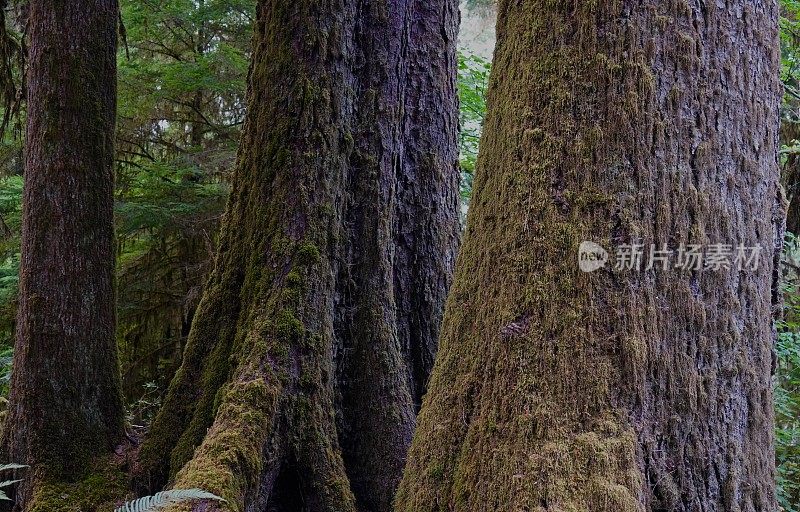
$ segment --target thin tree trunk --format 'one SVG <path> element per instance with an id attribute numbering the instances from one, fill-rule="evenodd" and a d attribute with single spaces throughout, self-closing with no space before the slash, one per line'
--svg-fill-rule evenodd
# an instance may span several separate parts
<path id="1" fill-rule="evenodd" d="M 116 56 L 118 7 L 116 0 L 30 0 L 29 21 L 28 92 L 20 298 L 9 411 L 3 438 L 3 452 L 14 462 L 32 465 L 17 493 L 19 510 L 57 510 L 32 501 L 34 492 L 46 482 L 68 482 L 83 477 L 95 457 L 110 453 L 123 436 L 123 409 L 115 341 L 113 225 L 113 140 L 116 110 Z"/>
<path id="2" fill-rule="evenodd" d="M 153 492 L 171 480 L 175 487 L 199 486 L 224 495 L 230 510 L 388 511 L 399 481 L 432 361 L 458 240 L 457 102 L 455 92 L 455 42 L 458 14 L 456 0 L 383 0 L 361 4 L 339 0 L 288 3 L 266 0 L 259 2 L 250 81 L 249 112 L 215 270 L 198 311 L 181 367 L 141 452 L 140 486 Z"/>
<path id="3" fill-rule="evenodd" d="M 787 196 L 789 204 L 786 217 L 787 231 L 796 235 L 800 233 L 800 155 L 794 153 L 787 155 L 782 171 L 782 180 Z M 781 143 L 788 145 L 793 145 L 800 135 L 800 124 L 792 122 L 784 122 L 781 127 Z"/>
<path id="4" fill-rule="evenodd" d="M 778 2 L 613 1 L 609 2 L 502 0 L 499 7 L 498 40 L 486 123 L 466 235 L 444 321 L 440 350 L 397 501 L 399 512 L 528 510 L 653 511 L 775 511 L 772 393 L 771 389 L 774 253 L 782 238 L 777 159 L 779 109 Z M 681 244 L 741 244 L 764 249 L 758 270 L 686 270 L 671 267 L 637 271 L 613 270 L 614 262 L 593 273 L 581 273 L 576 258 L 581 241 L 594 241 L 610 249 L 637 242 L 678 249 Z"/>

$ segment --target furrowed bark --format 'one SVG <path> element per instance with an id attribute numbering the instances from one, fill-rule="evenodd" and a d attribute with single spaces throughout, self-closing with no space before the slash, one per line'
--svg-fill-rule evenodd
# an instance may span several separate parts
<path id="1" fill-rule="evenodd" d="M 74 504 L 68 498 L 44 503 L 47 486 L 77 482 L 94 469 L 94 459 L 108 455 L 123 436 L 123 409 L 115 341 L 113 223 L 113 142 L 116 108 L 116 54 L 118 6 L 115 0 L 29 1 L 29 43 L 27 89 L 27 123 L 20 296 L 9 410 L 2 442 L 4 459 L 33 466 L 17 489 L 17 511 L 58 510 Z"/>
<path id="2" fill-rule="evenodd" d="M 195 319 L 183 362 L 141 453 L 140 488 L 153 491 L 170 482 L 175 487 L 200 486 L 228 498 L 227 510 L 390 510 L 432 361 L 458 240 L 457 103 L 455 92 L 455 38 L 458 16 L 456 1 L 446 0 L 427 2 L 388 0 L 359 4 L 334 0 L 310 3 L 259 2 L 249 92 L 250 107 L 215 270 Z"/>
<path id="3" fill-rule="evenodd" d="M 440 349 L 397 500 L 398 512 L 527 510 L 656 511 L 775 511 L 772 395 L 771 387 L 774 250 L 782 238 L 777 159 L 779 109 L 778 2 L 704 2 L 670 1 L 546 2 L 502 0 L 499 7 L 498 42 L 490 86 L 489 105 L 466 234 L 444 320 Z M 582 274 L 575 259 L 581 241 L 594 241 L 609 249 L 632 243 L 665 244 L 674 251 L 682 244 L 742 244 L 763 249 L 758 270 L 725 269 L 696 271 L 658 267 L 640 272 L 606 269 Z"/>

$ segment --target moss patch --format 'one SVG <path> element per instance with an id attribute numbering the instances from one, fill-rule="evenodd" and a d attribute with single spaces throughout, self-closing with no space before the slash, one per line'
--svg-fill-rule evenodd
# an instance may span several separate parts
<path id="1" fill-rule="evenodd" d="M 28 506 L 28 512 L 110 512 L 129 498 L 129 478 L 117 462 L 102 461 L 97 463 L 98 467 L 76 482 L 55 482 L 43 481 L 35 478 L 33 498 Z"/>

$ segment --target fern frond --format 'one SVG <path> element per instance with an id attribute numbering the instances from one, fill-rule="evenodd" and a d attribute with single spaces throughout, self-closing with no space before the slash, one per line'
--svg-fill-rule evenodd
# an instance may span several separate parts
<path id="1" fill-rule="evenodd" d="M 4 481 L 0 482 L 0 488 L 8 487 L 14 484 L 23 481 L 21 480 L 6 480 L 8 481 Z"/>
<path id="2" fill-rule="evenodd" d="M 167 506 L 193 500 L 214 500 L 224 502 L 226 501 L 218 496 L 200 489 L 189 489 L 185 490 L 169 490 L 128 502 L 114 511 L 117 512 L 156 512 L 157 510 Z"/>
<path id="3" fill-rule="evenodd" d="M 7 487 L 22 481 L 20 480 L 8 480 L 0 482 L 0 501 L 12 501 L 4 491 L 1 489 Z M 8 471 L 12 470 L 28 468 L 28 466 L 24 465 L 11 463 L 11 464 L 0 465 L 0 472 Z"/>
<path id="4" fill-rule="evenodd" d="M 15 464 L 11 463 L 13 464 L 10 464 L 0 465 L 0 472 L 9 471 L 7 470 L 23 469 L 29 467 L 25 465 Z"/>

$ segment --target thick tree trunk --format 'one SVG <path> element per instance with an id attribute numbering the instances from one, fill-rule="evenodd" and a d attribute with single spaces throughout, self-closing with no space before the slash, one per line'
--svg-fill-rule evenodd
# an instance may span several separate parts
<path id="1" fill-rule="evenodd" d="M 141 452 L 140 487 L 153 491 L 171 481 L 175 487 L 198 486 L 224 495 L 231 510 L 388 511 L 400 476 L 431 366 L 458 240 L 457 100 L 455 93 L 455 43 L 458 15 L 456 0 L 382 0 L 366 3 L 331 0 L 311 3 L 262 0 L 258 6 L 249 98 L 250 108 L 215 270 L 197 313 L 182 365 Z"/>
<path id="2" fill-rule="evenodd" d="M 775 511 L 771 368 L 774 253 L 782 237 L 777 158 L 779 90 L 777 2 L 612 1 L 600 2 L 502 0 L 499 7 L 498 44 L 490 88 L 489 107 L 467 231 L 443 325 L 440 350 L 398 498 L 398 511 L 588 510 L 593 511 Z M 758 269 L 685 270 L 671 267 L 637 271 L 606 269 L 582 274 L 576 260 L 578 245 L 591 239 L 610 249 L 637 242 L 678 249 L 681 244 L 738 244 L 764 248 Z"/>
<path id="3" fill-rule="evenodd" d="M 109 453 L 123 436 L 123 409 L 115 341 L 113 225 L 113 142 L 116 108 L 116 35 L 118 10 L 116 0 L 82 0 L 76 1 L 30 0 L 29 20 L 28 93 L 20 299 L 8 418 L 3 438 L 3 452 L 14 462 L 33 465 L 17 493 L 19 509 L 37 510 L 31 501 L 35 488 L 45 481 L 70 482 L 87 472 L 94 457 Z"/>

